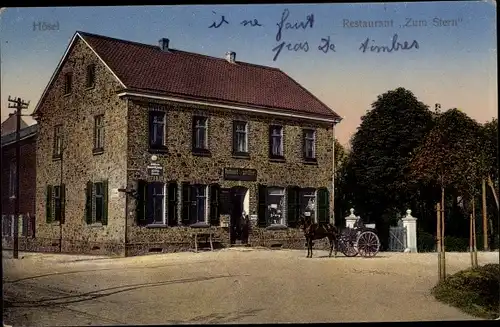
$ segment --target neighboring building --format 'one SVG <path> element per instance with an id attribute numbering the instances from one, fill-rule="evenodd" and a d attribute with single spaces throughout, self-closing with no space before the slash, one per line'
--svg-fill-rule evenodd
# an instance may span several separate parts
<path id="1" fill-rule="evenodd" d="M 3 136 L 11 133 L 15 133 L 16 129 L 16 116 L 12 114 L 10 114 L 8 118 L 1 124 L 1 136 Z M 28 125 L 21 117 L 20 130 L 24 129 L 24 128 L 28 127 Z"/>
<path id="2" fill-rule="evenodd" d="M 214 227 L 218 241 L 226 245 L 238 241 L 239 235 L 228 233 L 227 224 L 238 227 L 242 211 L 249 213 L 253 226 L 249 241 L 251 245 L 304 246 L 296 223 L 300 212 L 307 212 L 321 222 L 328 222 L 333 203 L 330 194 L 332 183 L 334 126 L 341 118 L 290 77 L 278 69 L 236 61 L 234 52 L 227 53 L 226 58 L 217 58 L 171 49 L 168 39 L 161 39 L 159 46 L 142 44 L 77 31 L 35 109 L 39 127 L 37 162 L 37 236 L 40 248 L 51 250 L 62 239 L 62 250 L 66 252 L 115 253 L 121 255 L 131 255 L 155 251 L 175 251 L 191 248 L 193 227 Z"/>
<path id="3" fill-rule="evenodd" d="M 31 221 L 28 217 L 35 218 L 36 172 L 36 144 L 38 125 L 24 126 L 20 131 L 19 191 L 19 213 L 24 216 L 21 232 L 25 235 L 32 235 L 33 227 Z M 11 222 L 9 217 L 15 213 L 16 175 L 16 135 L 14 127 L 14 132 L 2 135 L 1 138 L 2 155 L 1 162 L 1 195 L 3 236 L 10 235 Z M 3 242 L 4 247 L 10 247 L 10 243 Z M 31 231 L 27 234 L 28 229 Z M 11 116 L 9 119 L 16 116 Z"/>

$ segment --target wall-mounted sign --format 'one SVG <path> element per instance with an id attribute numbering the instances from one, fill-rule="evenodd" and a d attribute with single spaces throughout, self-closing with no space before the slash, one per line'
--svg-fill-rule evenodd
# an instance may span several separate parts
<path id="1" fill-rule="evenodd" d="M 241 181 L 256 181 L 257 179 L 257 170 L 253 169 L 237 168 L 224 168 L 224 179 L 228 180 Z"/>
<path id="2" fill-rule="evenodd" d="M 155 163 L 151 163 L 151 164 L 147 166 L 148 175 L 151 176 L 163 176 L 163 167 L 159 164 Z"/>

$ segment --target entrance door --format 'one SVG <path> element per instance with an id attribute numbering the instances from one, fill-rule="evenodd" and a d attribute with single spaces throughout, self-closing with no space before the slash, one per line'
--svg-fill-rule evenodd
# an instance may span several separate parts
<path id="1" fill-rule="evenodd" d="M 244 200 L 247 190 L 246 188 L 242 187 L 235 187 L 231 189 L 231 203 L 230 226 L 230 236 L 231 244 L 235 244 L 237 241 L 242 241 L 243 232 L 242 219 L 242 214 L 244 207 Z"/>

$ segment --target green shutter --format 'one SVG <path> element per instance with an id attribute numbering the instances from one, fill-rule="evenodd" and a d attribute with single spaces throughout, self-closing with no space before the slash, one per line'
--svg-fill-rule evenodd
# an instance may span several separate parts
<path id="1" fill-rule="evenodd" d="M 258 226 L 261 227 L 266 227 L 267 225 L 267 189 L 266 185 L 259 184 L 258 187 Z"/>
<path id="2" fill-rule="evenodd" d="M 89 180 L 86 185 L 85 194 L 86 194 L 85 213 L 85 220 L 87 224 L 92 224 L 92 216 L 93 218 L 92 211 L 92 199 L 93 183 Z"/>
<path id="3" fill-rule="evenodd" d="M 136 215 L 137 225 L 141 226 L 142 225 L 146 225 L 147 223 L 146 215 L 147 193 L 147 185 L 146 181 L 142 180 L 139 180 L 138 183 L 137 195 L 136 204 Z"/>
<path id="4" fill-rule="evenodd" d="M 216 184 L 210 186 L 210 225 L 215 226 L 219 226 L 220 224 L 220 212 L 219 208 L 220 190 L 220 186 Z"/>
<path id="5" fill-rule="evenodd" d="M 65 221 L 65 199 L 66 201 L 65 192 L 65 184 L 61 184 L 60 188 L 60 192 L 61 210 L 61 219 L 60 223 L 64 223 Z"/>
<path id="6" fill-rule="evenodd" d="M 182 182 L 182 209 L 181 213 L 182 217 L 182 224 L 185 225 L 189 225 L 190 223 L 191 207 L 191 185 L 187 182 Z"/>
<path id="7" fill-rule="evenodd" d="M 319 224 L 324 224 L 329 223 L 329 192 L 327 188 L 321 188 L 317 190 L 318 212 L 318 220 Z"/>
<path id="8" fill-rule="evenodd" d="M 109 199 L 108 190 L 108 181 L 106 180 L 102 182 L 103 188 L 103 207 L 102 222 L 101 220 L 102 225 L 107 225 L 108 221 L 108 197 Z"/>
<path id="9" fill-rule="evenodd" d="M 53 220 L 52 206 L 53 190 L 51 185 L 47 185 L 46 196 L 46 221 L 47 223 L 51 223 Z"/>
<path id="10" fill-rule="evenodd" d="M 287 188 L 287 226 L 293 228 L 297 226 L 298 217 L 299 213 L 299 188 L 295 186 L 292 186 Z"/>
<path id="11" fill-rule="evenodd" d="M 171 226 L 176 226 L 178 222 L 177 213 L 177 209 L 178 203 L 177 199 L 178 197 L 178 193 L 177 195 L 178 189 L 177 182 L 171 182 L 169 183 L 168 184 L 168 209 L 167 213 L 168 225 Z"/>

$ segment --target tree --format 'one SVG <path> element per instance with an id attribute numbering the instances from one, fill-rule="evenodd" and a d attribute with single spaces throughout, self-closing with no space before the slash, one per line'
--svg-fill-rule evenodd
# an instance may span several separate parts
<path id="1" fill-rule="evenodd" d="M 420 143 L 432 126 L 432 114 L 428 107 L 417 99 L 412 92 L 403 88 L 398 88 L 378 96 L 377 100 L 371 105 L 372 109 L 361 118 L 362 122 L 352 140 L 352 147 L 351 156 L 346 165 L 346 182 L 356 187 L 354 194 L 355 210 L 375 221 L 380 227 L 381 240 L 383 244 L 388 234 L 388 226 L 391 219 L 408 208 L 415 196 L 416 192 L 408 189 L 410 182 L 405 170 L 414 150 Z"/>

